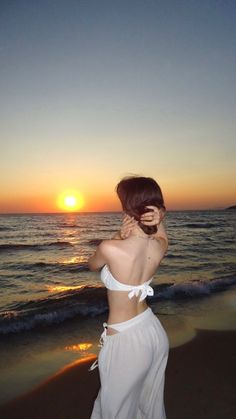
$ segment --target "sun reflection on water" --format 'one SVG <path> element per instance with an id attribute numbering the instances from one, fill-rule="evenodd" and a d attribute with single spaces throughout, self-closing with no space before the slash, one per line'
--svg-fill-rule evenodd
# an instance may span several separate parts
<path id="1" fill-rule="evenodd" d="M 66 346 L 64 349 L 67 351 L 77 352 L 86 351 L 92 347 L 92 343 L 78 343 L 80 344 L 69 345 L 71 346 Z"/>
<path id="2" fill-rule="evenodd" d="M 85 256 L 81 255 L 82 256 L 75 256 L 65 260 L 61 260 L 60 263 L 62 264 L 66 264 L 64 265 L 70 264 L 83 263 L 87 262 L 87 258 Z"/>
<path id="3" fill-rule="evenodd" d="M 48 292 L 61 292 L 74 290 L 78 290 L 84 288 L 84 285 L 72 286 L 61 285 L 57 285 L 53 286 L 54 285 L 48 285 L 47 288 Z"/>

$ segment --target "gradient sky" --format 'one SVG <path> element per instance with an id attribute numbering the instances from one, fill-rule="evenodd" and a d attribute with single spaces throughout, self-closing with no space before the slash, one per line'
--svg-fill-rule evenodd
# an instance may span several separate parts
<path id="1" fill-rule="evenodd" d="M 115 186 L 122 176 L 132 173 L 154 177 L 161 184 L 168 209 L 217 208 L 236 204 L 236 150 L 235 131 L 236 109 L 236 2 L 228 0 L 132 0 L 51 0 L 29 1 L 0 0 L 0 137 L 1 143 L 0 212 L 20 212 L 57 211 L 57 196 L 66 189 L 76 189 L 85 196 L 84 210 L 119 210 L 119 204 L 114 192 Z"/>

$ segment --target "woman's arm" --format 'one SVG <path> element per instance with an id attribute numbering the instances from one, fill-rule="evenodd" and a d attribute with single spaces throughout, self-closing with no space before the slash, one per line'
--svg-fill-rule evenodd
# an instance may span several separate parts
<path id="1" fill-rule="evenodd" d="M 156 234 L 154 236 L 157 240 L 161 241 L 161 243 L 164 253 L 167 251 L 168 245 L 168 239 L 167 235 L 163 221 L 162 220 L 158 226 L 158 229 Z"/>
<path id="2" fill-rule="evenodd" d="M 165 253 L 168 247 L 168 239 L 163 220 L 165 216 L 165 211 L 154 206 L 147 206 L 151 211 L 146 213 L 141 216 L 141 220 L 143 224 L 150 226 L 156 225 L 157 227 L 157 232 L 152 236 L 156 239 L 159 240 L 163 249 L 164 253 Z"/>
<path id="3" fill-rule="evenodd" d="M 88 262 L 88 266 L 91 271 L 96 271 L 101 269 L 107 262 L 107 255 L 106 257 L 107 251 L 107 246 L 106 241 L 102 241 L 98 247 L 97 248 L 93 255 L 89 258 Z"/>

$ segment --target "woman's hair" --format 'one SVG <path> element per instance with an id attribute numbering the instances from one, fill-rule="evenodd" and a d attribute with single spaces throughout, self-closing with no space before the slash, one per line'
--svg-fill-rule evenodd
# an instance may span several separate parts
<path id="1" fill-rule="evenodd" d="M 129 176 L 131 177 L 126 177 L 121 180 L 116 187 L 116 191 L 121 202 L 123 210 L 127 214 L 137 220 L 140 227 L 146 234 L 153 234 L 157 232 L 157 226 L 148 226 L 141 223 L 140 218 L 142 214 L 151 210 L 145 207 L 150 205 L 155 206 L 159 208 L 165 209 L 164 201 L 161 189 L 155 180 L 149 177 L 133 176 Z"/>

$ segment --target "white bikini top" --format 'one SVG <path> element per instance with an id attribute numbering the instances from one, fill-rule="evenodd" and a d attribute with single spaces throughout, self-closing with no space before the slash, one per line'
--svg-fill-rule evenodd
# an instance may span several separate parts
<path id="1" fill-rule="evenodd" d="M 149 280 L 145 282 L 140 285 L 128 285 L 120 282 L 114 278 L 109 269 L 107 265 L 104 265 L 104 266 L 101 271 L 101 279 L 107 289 L 115 291 L 130 291 L 128 294 L 129 299 L 131 299 L 135 296 L 138 297 L 141 290 L 141 295 L 139 299 L 139 301 L 143 301 L 147 296 L 151 296 L 155 294 L 153 289 L 149 284 L 151 283 L 152 279 L 152 278 Z"/>

